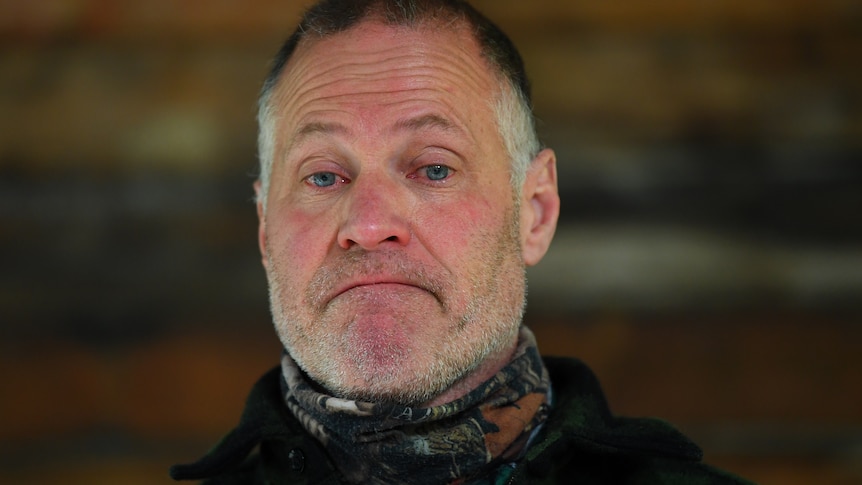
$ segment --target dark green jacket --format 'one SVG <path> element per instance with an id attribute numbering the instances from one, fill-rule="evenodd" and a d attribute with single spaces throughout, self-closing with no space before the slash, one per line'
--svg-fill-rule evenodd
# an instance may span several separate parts
<path id="1" fill-rule="evenodd" d="M 505 484 L 680 484 L 693 485 L 749 483 L 701 463 L 702 452 L 695 444 L 661 420 L 612 417 L 595 375 L 584 364 L 575 359 L 545 358 L 554 393 L 552 411 L 540 434 L 523 459 L 512 466 Z M 341 484 L 340 476 L 317 441 L 307 434 L 285 405 L 281 394 L 280 367 L 265 374 L 251 392 L 239 426 L 226 436 L 211 452 L 194 464 L 173 466 L 170 473 L 174 479 L 209 479 L 208 484 Z M 250 454 L 258 446 L 258 453 Z"/>

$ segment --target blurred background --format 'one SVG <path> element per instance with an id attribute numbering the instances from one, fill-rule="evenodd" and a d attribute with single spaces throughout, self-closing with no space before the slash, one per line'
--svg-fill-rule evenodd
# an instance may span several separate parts
<path id="1" fill-rule="evenodd" d="M 541 135 L 558 152 L 563 217 L 549 256 L 531 272 L 528 319 L 545 353 L 579 356 L 599 374 L 615 413 L 668 418 L 703 446 L 707 461 L 763 483 L 862 484 L 862 3 L 855 0 L 596 1 L 486 0 L 474 3 L 507 30 L 521 49 L 532 77 Z M 270 324 L 264 275 L 259 263 L 251 185 L 255 172 L 255 101 L 270 59 L 308 2 L 275 1 L 0 0 L 0 483 L 166 483 L 169 464 L 195 459 L 237 422 L 248 387 L 277 361 L 280 350 Z"/>

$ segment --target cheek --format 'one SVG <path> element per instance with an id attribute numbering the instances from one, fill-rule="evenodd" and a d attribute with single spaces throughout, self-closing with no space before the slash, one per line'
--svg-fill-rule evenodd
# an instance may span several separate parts
<path id="1" fill-rule="evenodd" d="M 325 223 L 325 219 L 317 215 L 302 211 L 277 208 L 273 208 L 267 213 L 266 234 L 268 251 L 276 266 L 290 270 L 281 276 L 290 277 L 305 275 L 304 268 L 313 267 L 327 252 L 327 243 L 331 238 L 327 233 L 332 231 Z"/>
<path id="2" fill-rule="evenodd" d="M 500 205 L 477 196 L 438 206 L 433 206 L 418 212 L 423 215 L 418 222 L 416 230 L 424 234 L 430 251 L 443 259 L 450 270 L 457 271 L 469 265 L 475 258 L 475 253 L 488 251 L 487 245 L 492 236 L 498 234 L 504 223 L 504 212 Z M 462 264 L 461 268 L 453 265 Z"/>

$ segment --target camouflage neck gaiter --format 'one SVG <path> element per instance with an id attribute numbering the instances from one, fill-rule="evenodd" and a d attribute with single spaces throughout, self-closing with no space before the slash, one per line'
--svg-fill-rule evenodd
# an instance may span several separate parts
<path id="1" fill-rule="evenodd" d="M 282 360 L 285 399 L 288 407 L 308 432 L 321 442 L 343 475 L 352 483 L 425 484 L 464 483 L 487 475 L 504 463 L 518 459 L 532 434 L 547 417 L 549 402 L 549 378 L 538 351 L 533 334 L 525 327 L 521 327 L 518 346 L 511 362 L 494 376 L 460 399 L 443 405 L 427 408 L 344 400 L 321 393 L 312 388 L 293 360 L 285 353 Z"/>

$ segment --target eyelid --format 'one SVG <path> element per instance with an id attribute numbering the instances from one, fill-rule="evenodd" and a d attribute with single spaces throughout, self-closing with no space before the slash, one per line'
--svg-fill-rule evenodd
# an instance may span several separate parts
<path id="1" fill-rule="evenodd" d="M 459 172 L 460 164 L 460 157 L 451 151 L 441 147 L 436 146 L 427 147 L 409 162 L 411 167 L 407 172 L 407 177 L 411 179 L 422 179 L 424 183 L 437 186 L 450 183 L 453 176 Z M 449 172 L 445 178 L 437 180 L 429 178 L 426 171 L 431 167 L 436 166 L 445 167 Z"/>
<path id="2" fill-rule="evenodd" d="M 431 163 L 422 165 L 411 172 L 406 177 L 413 180 L 420 180 L 422 183 L 435 186 L 451 184 L 451 180 L 458 171 L 449 165 L 444 163 Z M 438 166 L 446 168 L 449 172 L 445 178 L 441 179 L 432 179 L 427 174 L 427 169 Z"/>
<path id="3" fill-rule="evenodd" d="M 306 158 L 298 164 L 299 179 L 303 186 L 307 187 L 314 190 L 330 190 L 338 187 L 350 182 L 352 177 L 348 170 L 333 157 L 324 155 L 317 155 Z M 319 186 L 313 183 L 311 179 L 317 175 L 331 173 L 336 179 L 332 185 L 326 186 Z"/>
<path id="4" fill-rule="evenodd" d="M 318 170 L 306 176 L 301 179 L 304 184 L 314 189 L 321 190 L 326 190 L 342 185 L 350 184 L 350 179 L 336 172 L 327 170 Z M 315 184 L 312 180 L 312 178 L 321 174 L 332 174 L 336 180 L 330 185 L 323 186 Z"/>
<path id="5" fill-rule="evenodd" d="M 317 171 L 303 178 L 303 181 L 307 184 L 313 187 L 323 189 L 336 185 L 340 184 L 349 183 L 347 179 L 331 171 Z M 314 183 L 312 179 L 317 176 L 321 175 L 323 174 L 328 174 L 332 175 L 335 179 L 331 185 L 322 186 Z"/>

